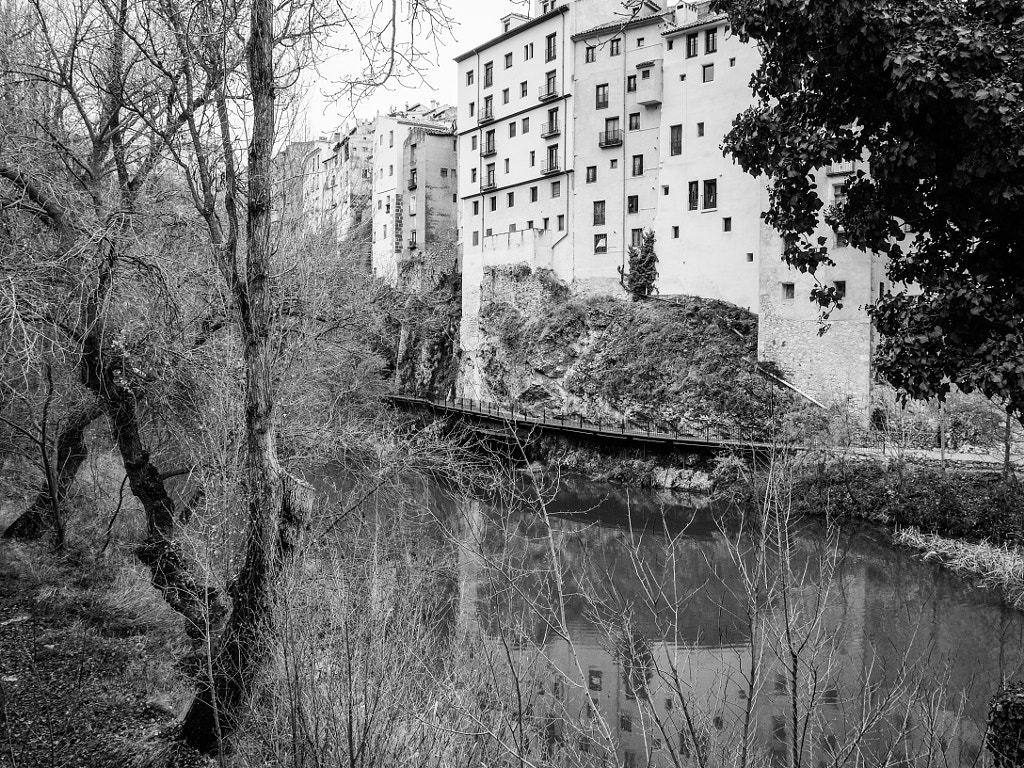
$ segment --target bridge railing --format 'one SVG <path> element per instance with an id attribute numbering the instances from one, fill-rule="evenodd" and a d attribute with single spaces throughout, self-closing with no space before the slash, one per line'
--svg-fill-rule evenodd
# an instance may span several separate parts
<path id="1" fill-rule="evenodd" d="M 744 426 L 704 420 L 675 425 L 670 428 L 663 428 L 651 420 L 637 421 L 624 418 L 595 420 L 584 418 L 581 414 L 551 413 L 542 408 L 540 414 L 529 413 L 516 406 L 466 398 L 430 399 L 397 394 L 396 399 L 422 403 L 446 410 L 491 417 L 526 425 L 550 426 L 565 429 L 575 429 L 604 434 L 616 434 L 660 438 L 684 439 L 689 438 L 706 442 L 750 442 L 758 439 L 753 429 Z"/>

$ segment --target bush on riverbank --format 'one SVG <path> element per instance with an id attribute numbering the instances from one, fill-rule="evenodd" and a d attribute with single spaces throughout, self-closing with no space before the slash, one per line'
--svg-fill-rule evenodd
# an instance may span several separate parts
<path id="1" fill-rule="evenodd" d="M 942 470 L 934 467 L 914 466 L 888 466 L 875 462 L 834 462 L 819 465 L 798 475 L 794 482 L 793 499 L 799 512 L 813 514 L 828 509 L 833 515 L 866 519 L 899 527 L 914 527 L 926 534 L 935 534 L 974 542 L 987 541 L 998 544 L 1024 545 L 1024 488 L 1016 478 L 1006 480 L 999 472 L 987 471 Z"/>

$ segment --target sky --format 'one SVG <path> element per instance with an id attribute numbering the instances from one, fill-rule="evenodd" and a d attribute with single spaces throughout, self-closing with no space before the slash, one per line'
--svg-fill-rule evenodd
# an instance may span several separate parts
<path id="1" fill-rule="evenodd" d="M 354 107 L 354 114 L 359 117 L 368 118 L 394 107 L 435 100 L 442 104 L 456 104 L 457 73 L 454 57 L 501 33 L 500 18 L 512 12 L 526 13 L 525 3 L 514 0 L 442 0 L 448 8 L 449 15 L 457 23 L 438 51 L 431 51 L 430 57 L 422 62 L 424 82 L 410 81 L 380 88 L 368 98 Z M 354 60 L 350 54 L 339 54 L 321 66 L 319 81 L 310 84 L 303 132 L 310 136 L 330 133 L 353 114 L 353 106 L 346 100 L 331 99 L 332 85 L 345 70 L 353 66 Z"/>

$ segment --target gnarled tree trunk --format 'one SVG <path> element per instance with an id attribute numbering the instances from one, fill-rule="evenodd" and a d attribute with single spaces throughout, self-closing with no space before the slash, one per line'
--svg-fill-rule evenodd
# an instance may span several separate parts
<path id="1" fill-rule="evenodd" d="M 4 539 L 36 540 L 43 537 L 50 527 L 48 520 L 49 512 L 55 504 L 59 507 L 63 502 L 88 454 L 88 448 L 85 438 L 86 429 L 104 412 L 101 406 L 96 400 L 82 404 L 72 412 L 58 434 L 56 442 L 56 461 L 53 470 L 55 483 L 44 481 L 33 502 L 3 533 Z M 56 500 L 53 492 L 50 487 L 56 488 Z"/>

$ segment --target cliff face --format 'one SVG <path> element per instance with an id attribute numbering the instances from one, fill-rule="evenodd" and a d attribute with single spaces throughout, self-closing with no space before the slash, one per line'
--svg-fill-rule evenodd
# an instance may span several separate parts
<path id="1" fill-rule="evenodd" d="M 513 403 L 526 412 L 585 416 L 591 419 L 626 419 L 670 429 L 709 421 L 748 426 L 764 425 L 770 412 L 770 387 L 755 371 L 758 318 L 752 313 L 724 302 L 693 297 L 632 302 L 610 297 L 576 297 L 549 272 L 518 265 L 490 269 L 485 275 L 479 324 L 482 338 L 478 360 L 462 362 L 472 366 L 477 392 L 463 391 L 466 396 L 502 403 Z"/>
<path id="2" fill-rule="evenodd" d="M 461 277 L 458 273 L 454 245 L 435 249 L 414 258 L 399 263 L 399 295 L 405 299 L 400 312 L 401 324 L 396 370 L 396 384 L 399 392 L 429 398 L 442 398 L 454 395 L 458 373 L 459 333 L 461 317 Z"/>

